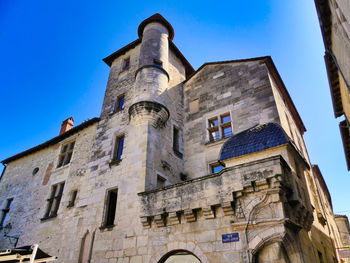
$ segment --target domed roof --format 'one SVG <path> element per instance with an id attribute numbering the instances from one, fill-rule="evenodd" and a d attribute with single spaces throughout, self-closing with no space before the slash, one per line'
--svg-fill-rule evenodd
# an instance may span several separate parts
<path id="1" fill-rule="evenodd" d="M 220 154 L 220 161 L 239 156 L 251 153 L 260 151 L 290 142 L 291 140 L 285 132 L 281 126 L 275 123 L 269 123 L 257 126 L 256 126 L 241 132 L 233 136 L 223 144 Z"/>

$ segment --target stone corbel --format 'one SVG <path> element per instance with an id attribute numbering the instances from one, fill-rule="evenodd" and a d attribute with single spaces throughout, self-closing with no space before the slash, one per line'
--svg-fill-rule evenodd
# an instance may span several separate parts
<path id="1" fill-rule="evenodd" d="M 226 201 L 228 202 L 223 202 L 221 205 L 223 209 L 223 211 L 226 217 L 227 216 L 232 216 L 234 215 L 234 211 L 233 206 L 231 201 Z"/>
<path id="2" fill-rule="evenodd" d="M 156 215 L 154 218 L 155 224 L 156 222 L 157 227 L 162 227 L 166 226 L 166 218 L 165 214 L 158 214 L 160 215 Z"/>
<path id="3" fill-rule="evenodd" d="M 173 225 L 180 224 L 180 217 L 178 213 L 176 212 L 169 212 L 168 219 L 169 217 L 169 221 L 168 225 Z"/>
<path id="4" fill-rule="evenodd" d="M 205 219 L 211 219 L 215 218 L 215 212 L 212 206 L 208 206 L 210 207 L 204 207 L 203 210 L 203 215 Z"/>
<path id="5" fill-rule="evenodd" d="M 195 222 L 196 220 L 196 216 L 195 212 L 191 209 L 186 209 L 184 211 L 184 215 L 187 223 L 188 222 Z"/>
<path id="6" fill-rule="evenodd" d="M 151 226 L 151 222 L 150 217 L 144 216 L 140 218 L 141 220 L 141 222 L 144 228 L 150 228 Z"/>

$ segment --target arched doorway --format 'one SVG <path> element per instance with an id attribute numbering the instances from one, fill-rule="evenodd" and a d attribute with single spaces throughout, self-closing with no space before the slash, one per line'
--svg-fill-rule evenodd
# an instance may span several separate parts
<path id="1" fill-rule="evenodd" d="M 255 263 L 290 263 L 288 256 L 284 247 L 282 243 L 280 242 L 276 242 L 268 244 L 267 245 L 260 249 L 256 255 L 255 256 Z"/>
<path id="2" fill-rule="evenodd" d="M 188 251 L 184 250 L 175 250 L 168 253 L 161 258 L 158 263 L 201 263 L 201 262 L 198 257 L 197 257 L 192 253 Z"/>

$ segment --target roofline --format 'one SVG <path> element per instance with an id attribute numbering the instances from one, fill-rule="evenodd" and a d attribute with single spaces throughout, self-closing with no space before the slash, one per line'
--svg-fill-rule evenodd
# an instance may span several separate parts
<path id="1" fill-rule="evenodd" d="M 1 161 L 2 164 L 8 164 L 8 163 L 16 160 L 26 156 L 30 154 L 34 153 L 46 148 L 59 142 L 88 127 L 96 123 L 101 119 L 97 117 L 94 118 L 90 119 L 73 128 L 66 132 L 47 141 L 43 143 L 24 151 L 10 157 Z"/>
<path id="2" fill-rule="evenodd" d="M 326 183 L 322 174 L 320 170 L 318 165 L 316 164 L 313 164 L 312 166 L 314 172 L 315 170 L 316 177 L 320 184 L 322 189 L 325 193 L 328 200 L 333 210 L 333 208 L 331 196 Z"/>
<path id="3" fill-rule="evenodd" d="M 306 128 L 293 102 L 288 91 L 285 86 L 281 77 L 271 57 L 272 56 L 264 56 L 260 57 L 257 57 L 246 59 L 230 60 L 226 61 L 206 62 L 201 66 L 188 78 L 184 81 L 184 85 L 186 83 L 194 76 L 198 73 L 205 67 L 209 65 L 223 64 L 236 63 L 241 63 L 253 61 L 263 61 L 267 66 L 275 80 L 279 89 L 282 94 L 282 96 L 286 99 L 287 105 L 293 117 L 296 122 L 301 134 L 305 134 L 303 133 L 306 132 Z"/>
<path id="4" fill-rule="evenodd" d="M 110 68 L 114 60 L 123 55 L 130 50 L 134 48 L 142 42 L 142 39 L 139 38 L 121 48 L 110 55 L 102 59 Z M 193 67 L 173 42 L 169 39 L 169 46 L 170 50 L 174 52 L 176 56 L 180 59 L 184 66 L 185 67 L 186 77 L 187 78 L 195 71 Z"/>

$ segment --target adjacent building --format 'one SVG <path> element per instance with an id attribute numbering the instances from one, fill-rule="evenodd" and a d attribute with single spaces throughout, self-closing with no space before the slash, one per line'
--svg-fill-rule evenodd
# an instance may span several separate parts
<path id="1" fill-rule="evenodd" d="M 334 110 L 334 114 L 336 118 L 343 116 L 344 120 L 340 121 L 339 126 L 344 148 L 348 171 L 350 168 L 350 127 L 349 123 L 350 117 L 350 22 L 350 2 L 347 0 L 315 0 L 316 7 L 318 15 L 325 48 L 325 61 L 333 105 Z"/>
<path id="2" fill-rule="evenodd" d="M 306 128 L 271 58 L 266 57 L 205 63 L 196 72 L 173 42 L 174 31 L 170 23 L 157 13 L 142 22 L 138 29 L 138 39 L 105 58 L 104 62 L 111 68 L 100 117 L 91 119 L 75 127 L 72 117 L 64 121 L 58 136 L 42 144 L 1 161 L 7 166 L 0 182 L 0 204 L 3 209 L 0 234 L 0 247 L 10 248 L 12 240 L 4 236 L 3 229 L 10 230 L 11 236 L 18 237 L 18 246 L 37 243 L 44 250 L 58 258 L 58 262 L 141 263 L 276 262 L 340 262 L 338 248 L 346 237 L 339 234 L 338 221 L 342 230 L 347 228 L 346 219 L 333 216 L 331 198 L 319 168 L 310 163 L 303 137 Z"/>

